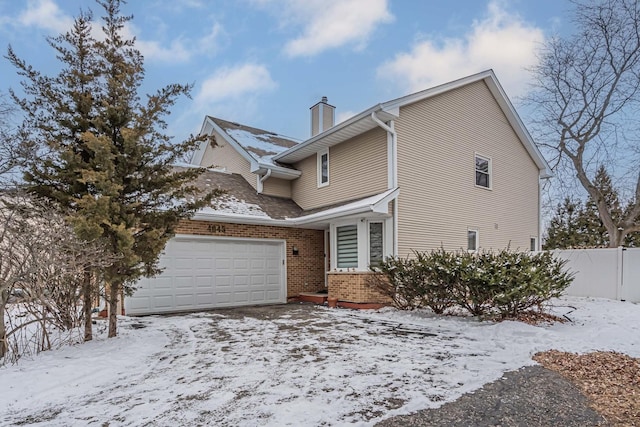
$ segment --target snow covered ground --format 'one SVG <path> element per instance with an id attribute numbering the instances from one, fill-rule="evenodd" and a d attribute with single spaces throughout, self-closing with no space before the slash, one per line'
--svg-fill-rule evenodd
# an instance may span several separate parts
<path id="1" fill-rule="evenodd" d="M 531 354 L 551 348 L 568 351 L 614 350 L 640 358 L 640 305 L 607 300 L 567 298 L 555 302 L 555 314 L 566 314 L 573 322 L 536 327 L 516 322 L 479 322 L 469 318 L 437 317 L 425 312 L 400 312 L 392 309 L 370 312 L 295 305 L 234 310 L 161 317 L 122 318 L 119 338 L 108 340 L 101 337 L 93 342 L 46 353 L 16 365 L 0 368 L 0 425 L 9 425 L 159 425 L 275 426 L 370 425 L 387 417 L 441 405 L 500 377 L 503 372 L 533 364 Z"/>

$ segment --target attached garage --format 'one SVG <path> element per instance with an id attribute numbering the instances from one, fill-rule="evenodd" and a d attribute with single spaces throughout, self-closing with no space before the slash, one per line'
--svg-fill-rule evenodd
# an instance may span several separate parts
<path id="1" fill-rule="evenodd" d="M 140 280 L 133 295 L 125 298 L 125 310 L 128 315 L 140 315 L 198 310 L 249 305 L 285 303 L 287 295 L 286 287 L 285 240 L 256 239 L 178 235 L 168 243 L 164 253 L 160 259 L 160 266 L 165 269 L 158 277 Z"/>

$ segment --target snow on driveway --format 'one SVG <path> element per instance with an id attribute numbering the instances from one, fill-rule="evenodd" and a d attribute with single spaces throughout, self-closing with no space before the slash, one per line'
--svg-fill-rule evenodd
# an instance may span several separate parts
<path id="1" fill-rule="evenodd" d="M 573 298 L 556 301 L 555 313 L 566 314 L 573 322 L 536 327 L 516 322 L 479 322 L 469 318 L 437 317 L 425 312 L 400 312 L 392 309 L 370 312 L 295 305 L 230 310 L 162 317 L 122 318 L 119 338 L 109 340 L 101 338 L 86 344 L 45 353 L 33 359 L 0 369 L 0 425 L 103 426 L 175 426 L 179 425 L 268 426 L 372 425 L 387 417 L 439 406 L 500 377 L 503 372 L 533 364 L 531 354 L 553 348 L 567 351 L 614 350 L 640 358 L 640 305 L 615 301 Z"/>

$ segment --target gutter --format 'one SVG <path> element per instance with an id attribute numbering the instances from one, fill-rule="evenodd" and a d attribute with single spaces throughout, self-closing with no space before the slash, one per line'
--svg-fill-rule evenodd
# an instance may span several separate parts
<path id="1" fill-rule="evenodd" d="M 300 177 L 302 173 L 301 171 L 280 166 L 277 165 L 264 163 L 254 160 L 251 162 L 250 171 L 252 173 L 258 173 L 262 170 L 272 171 L 280 175 L 293 179 Z"/>
<path id="2" fill-rule="evenodd" d="M 392 119 L 389 125 L 386 124 L 379 119 L 374 110 L 371 114 L 372 120 L 380 127 L 387 132 L 387 140 L 388 148 L 387 152 L 388 158 L 388 188 L 398 188 L 398 179 L 397 172 L 398 168 L 397 163 L 397 133 Z M 397 198 L 393 198 L 393 255 L 398 256 L 398 205 Z"/>
<path id="3" fill-rule="evenodd" d="M 265 181 L 270 177 L 272 173 L 272 169 L 268 169 L 265 175 L 261 176 L 263 177 L 258 176 L 257 179 L 257 193 L 260 194 L 263 192 L 263 186 Z"/>
<path id="4" fill-rule="evenodd" d="M 307 146 L 316 142 L 316 141 L 324 138 L 366 117 L 370 114 L 376 111 L 382 110 L 382 104 L 377 104 L 343 122 L 339 123 L 301 143 L 272 157 L 274 160 L 279 161 L 288 154 L 293 153 Z"/>
<path id="5" fill-rule="evenodd" d="M 190 219 L 194 220 L 225 222 L 234 223 L 279 226 L 292 227 L 305 225 L 320 221 L 327 221 L 331 219 L 365 213 L 384 213 L 387 203 L 392 199 L 396 198 L 399 192 L 398 188 L 386 192 L 385 196 L 374 202 L 362 205 L 358 205 L 345 210 L 330 210 L 296 218 L 274 219 L 268 216 L 262 217 L 238 214 L 199 212 L 195 213 Z"/>

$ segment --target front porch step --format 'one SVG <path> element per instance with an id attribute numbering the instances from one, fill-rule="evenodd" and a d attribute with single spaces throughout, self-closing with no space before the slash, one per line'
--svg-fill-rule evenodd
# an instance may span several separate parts
<path id="1" fill-rule="evenodd" d="M 305 302 L 323 305 L 327 302 L 328 294 L 324 293 L 313 293 L 308 292 L 304 293 L 300 293 L 297 298 L 298 302 Z"/>

